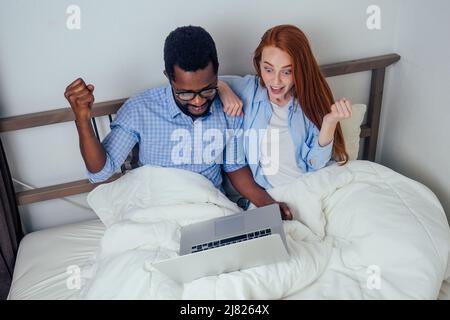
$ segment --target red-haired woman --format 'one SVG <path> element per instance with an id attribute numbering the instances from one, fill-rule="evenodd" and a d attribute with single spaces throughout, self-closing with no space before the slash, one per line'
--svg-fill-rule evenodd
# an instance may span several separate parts
<path id="1" fill-rule="evenodd" d="M 245 134 L 244 149 L 247 160 L 257 183 L 266 189 L 288 183 L 298 178 L 303 174 L 323 168 L 334 160 L 344 164 L 349 160 L 345 147 L 339 121 L 351 117 L 352 111 L 351 103 L 345 98 L 335 102 L 330 89 L 314 57 L 308 40 L 300 29 L 292 25 L 280 25 L 266 31 L 259 45 L 255 50 L 253 62 L 257 75 L 248 75 L 244 77 L 232 76 L 221 76 L 219 83 L 219 92 L 225 108 L 233 108 L 238 100 L 234 93 L 242 100 L 244 116 L 244 130 Z"/>

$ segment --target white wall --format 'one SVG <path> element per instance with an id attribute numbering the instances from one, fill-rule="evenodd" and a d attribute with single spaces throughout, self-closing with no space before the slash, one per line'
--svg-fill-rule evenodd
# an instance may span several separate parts
<path id="1" fill-rule="evenodd" d="M 397 18 L 397 29 L 393 50 L 402 56 L 401 61 L 392 68 L 387 78 L 385 98 L 385 107 L 382 111 L 380 141 L 378 146 L 377 159 L 380 163 L 426 185 L 437 195 L 443 206 L 449 220 L 450 220 L 450 45 L 449 31 L 450 27 L 450 2 L 446 0 L 423 1 L 419 0 L 405 1 L 399 8 Z"/>
<path id="2" fill-rule="evenodd" d="M 73 0 L 68 1 L 34 0 L 0 0 L 0 100 L 1 106 L 0 117 L 17 115 L 68 106 L 62 94 L 67 84 L 79 75 L 96 85 L 96 102 L 129 96 L 145 88 L 164 84 L 162 51 L 165 37 L 174 27 L 190 24 L 203 26 L 211 33 L 217 44 L 222 74 L 252 72 L 251 59 L 252 53 L 264 31 L 275 24 L 290 23 L 300 26 L 307 33 L 320 64 L 359 58 L 394 52 L 398 0 L 347 0 L 343 1 L 321 0 L 258 0 L 200 0 L 194 1 L 172 0 L 165 1 Z M 29 129 L 2 135 L 14 178 L 36 186 L 44 186 L 84 178 L 84 166 L 78 148 L 76 130 L 72 122 L 35 129 Z M 53 200 L 19 208 L 27 231 L 96 217 L 91 211 L 60 200 Z M 369 73 L 330 78 L 335 97 L 345 96 L 356 102 L 368 103 Z M 375 3 L 382 9 L 382 30 L 371 31 L 366 28 L 366 8 Z M 66 27 L 66 8 L 71 4 L 77 4 L 81 9 L 81 30 L 70 31 Z M 384 139 L 387 151 L 382 150 L 382 161 L 388 160 L 391 145 Z M 85 195 L 69 198 L 85 206 Z M 394 107 L 400 107 L 394 97 L 390 97 Z M 101 130 L 105 135 L 107 125 Z M 436 180 L 429 180 L 431 186 Z"/>

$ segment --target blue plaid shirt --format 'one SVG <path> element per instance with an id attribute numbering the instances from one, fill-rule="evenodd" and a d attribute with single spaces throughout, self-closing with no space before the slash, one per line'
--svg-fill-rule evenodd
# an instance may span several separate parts
<path id="1" fill-rule="evenodd" d="M 245 166 L 245 157 L 239 146 L 238 140 L 242 133 L 243 117 L 231 117 L 225 114 L 220 99 L 216 97 L 208 114 L 195 120 L 184 114 L 177 106 L 173 96 L 171 86 L 162 87 L 146 90 L 127 100 L 119 110 L 115 119 L 111 124 L 111 131 L 103 141 L 102 144 L 106 152 L 106 162 L 102 170 L 96 173 L 87 172 L 89 180 L 93 183 L 103 181 L 107 179 L 120 168 L 135 144 L 139 142 L 139 164 L 178 168 L 195 172 L 201 174 L 210 180 L 217 188 L 221 189 L 222 178 L 221 173 L 221 167 L 226 172 L 233 172 Z"/>

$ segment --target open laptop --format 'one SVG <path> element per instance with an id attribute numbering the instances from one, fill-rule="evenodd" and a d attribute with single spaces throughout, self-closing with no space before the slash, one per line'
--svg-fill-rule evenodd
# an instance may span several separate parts
<path id="1" fill-rule="evenodd" d="M 181 229 L 180 248 L 180 256 L 166 260 L 153 263 L 154 267 L 174 280 L 182 283 L 186 283 L 202 277 L 240 270 L 273 263 L 289 259 L 280 212 L 278 203 L 258 208 L 235 214 L 185 226 Z"/>

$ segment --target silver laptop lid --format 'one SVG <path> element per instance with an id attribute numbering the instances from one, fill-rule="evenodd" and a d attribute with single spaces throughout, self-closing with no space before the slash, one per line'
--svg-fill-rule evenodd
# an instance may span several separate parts
<path id="1" fill-rule="evenodd" d="M 286 242 L 284 232 L 282 226 L 282 222 L 278 204 L 273 204 L 268 206 L 258 208 L 235 214 L 185 226 L 181 229 L 180 250 L 180 255 L 183 255 L 207 250 L 231 244 L 267 236 L 275 234 L 279 234 L 286 248 Z"/>
<path id="2" fill-rule="evenodd" d="M 230 245 L 226 245 L 221 247 L 192 254 L 181 255 L 173 258 L 152 263 L 154 267 L 174 280 L 183 283 L 187 283 L 202 277 L 218 275 L 223 273 L 246 269 L 258 266 L 270 264 L 288 260 L 289 255 L 285 246 L 283 243 L 279 234 L 274 234 L 264 237 L 250 240 Z"/>

